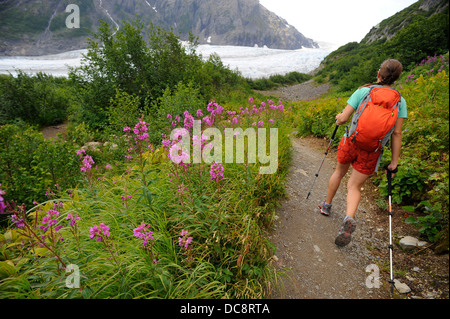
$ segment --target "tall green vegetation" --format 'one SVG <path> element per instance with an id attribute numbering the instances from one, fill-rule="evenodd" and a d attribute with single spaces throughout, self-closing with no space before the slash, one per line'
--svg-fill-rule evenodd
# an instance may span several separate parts
<path id="1" fill-rule="evenodd" d="M 57 124 L 63 122 L 67 117 L 67 111 L 72 101 L 73 92 L 67 79 L 54 77 L 50 75 L 39 73 L 35 76 L 31 76 L 21 71 L 16 76 L 6 75 L 0 75 L 0 125 L 20 121 L 35 125 L 42 126 Z"/>
<path id="2" fill-rule="evenodd" d="M 75 122 L 84 122 L 93 129 L 102 128 L 107 125 L 108 111 L 111 106 L 111 100 L 115 95 L 117 90 L 138 98 L 141 112 L 150 107 L 150 112 L 157 112 L 157 106 L 153 102 L 163 95 L 166 89 L 173 90 L 180 82 L 199 90 L 203 103 L 207 103 L 212 96 L 241 84 L 241 78 L 238 73 L 231 71 L 225 67 L 217 56 L 213 55 L 206 61 L 195 52 L 196 40 L 192 36 L 186 47 L 172 31 L 167 31 L 151 25 L 145 30 L 139 19 L 132 23 L 125 22 L 122 28 L 116 33 L 107 23 L 103 22 L 98 33 L 94 34 L 94 39 L 89 39 L 88 51 L 80 67 L 72 70 L 69 76 L 77 85 L 79 89 L 81 102 L 80 107 L 73 113 Z"/>
<path id="3" fill-rule="evenodd" d="M 76 159 L 79 181 L 78 188 L 60 188 L 47 200 L 27 209 L 20 207 L 6 208 L 11 215 L 10 228 L 0 233 L 0 298 L 261 298 L 269 295 L 278 274 L 272 262 L 274 247 L 265 238 L 263 228 L 273 223 L 278 199 L 284 195 L 283 185 L 289 162 L 289 128 L 286 124 L 284 106 L 270 101 L 257 101 L 226 108 L 215 102 L 210 102 L 205 113 L 186 114 L 174 124 L 192 134 L 191 120 L 196 119 L 202 123 L 201 135 L 191 139 L 206 151 L 210 142 L 203 134 L 214 123 L 223 135 L 226 127 L 252 128 L 252 122 L 265 129 L 275 127 L 279 129 L 277 158 L 280 164 L 276 173 L 269 175 L 260 174 L 261 163 L 250 163 L 245 153 L 245 163 L 174 163 L 168 159 L 168 151 L 177 145 L 165 140 L 164 147 L 153 148 L 148 138 L 152 127 L 142 120 L 124 130 L 121 136 L 130 144 L 121 146 L 127 155 L 120 161 L 101 163 L 93 159 L 91 151 L 80 149 L 69 153 Z M 2 203 L 8 199 L 10 190 L 1 186 Z M 75 279 L 73 267 L 77 268 L 79 276 Z M 166 128 L 173 128 L 172 122 L 167 121 Z"/>

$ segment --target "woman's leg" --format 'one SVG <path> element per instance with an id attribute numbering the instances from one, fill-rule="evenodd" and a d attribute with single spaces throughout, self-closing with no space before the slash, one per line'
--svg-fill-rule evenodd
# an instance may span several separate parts
<path id="1" fill-rule="evenodd" d="M 349 179 L 347 187 L 347 210 L 346 215 L 355 218 L 356 213 L 361 197 L 361 188 L 366 180 L 370 177 L 370 175 L 366 175 L 359 172 L 353 169 L 352 173 Z"/>
<path id="2" fill-rule="evenodd" d="M 338 163 L 334 173 L 331 176 L 329 181 L 327 194 L 326 201 L 327 204 L 331 204 L 334 197 L 340 185 L 342 179 L 348 171 L 350 164 L 342 164 Z"/>

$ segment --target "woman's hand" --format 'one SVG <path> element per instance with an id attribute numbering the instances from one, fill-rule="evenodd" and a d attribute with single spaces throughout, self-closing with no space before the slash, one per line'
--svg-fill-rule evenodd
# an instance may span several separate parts
<path id="1" fill-rule="evenodd" d="M 389 164 L 387 167 L 386 166 L 385 173 L 387 177 L 388 173 L 391 173 L 391 178 L 394 178 L 395 174 L 396 172 L 397 174 L 397 164 L 394 164 L 393 163 Z"/>

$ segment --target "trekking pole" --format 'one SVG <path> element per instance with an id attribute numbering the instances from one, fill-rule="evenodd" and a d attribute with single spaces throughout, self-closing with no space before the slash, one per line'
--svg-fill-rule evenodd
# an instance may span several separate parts
<path id="1" fill-rule="evenodd" d="M 339 127 L 337 124 L 332 135 L 328 146 L 325 152 L 325 154 L 323 158 L 319 168 L 316 174 L 312 185 L 310 190 L 307 195 L 307 198 L 305 199 L 308 199 L 310 195 L 320 171 L 324 162 L 325 158 L 326 157 L 328 153 L 332 143 L 335 137 L 337 131 Z"/>
<path id="2" fill-rule="evenodd" d="M 389 166 L 385 166 L 385 168 L 387 172 L 388 188 L 389 206 L 389 246 L 388 246 L 390 250 L 390 278 L 389 282 L 391 286 L 391 295 L 393 294 L 394 286 L 393 272 L 392 257 L 393 250 L 392 235 L 392 218 L 393 214 L 392 209 L 392 174 L 394 174 L 398 172 L 398 168 L 395 168 L 395 169 L 391 171 L 388 167 Z"/>

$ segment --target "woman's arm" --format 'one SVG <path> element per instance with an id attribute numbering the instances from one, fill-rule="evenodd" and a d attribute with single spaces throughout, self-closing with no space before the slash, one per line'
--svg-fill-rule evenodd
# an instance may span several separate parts
<path id="1" fill-rule="evenodd" d="M 391 170 L 395 170 L 395 169 L 398 165 L 399 160 L 402 141 L 402 127 L 404 120 L 404 118 L 398 118 L 394 127 L 394 130 L 391 139 L 391 145 L 392 157 L 391 162 L 388 167 Z"/>
<path id="2" fill-rule="evenodd" d="M 347 122 L 350 117 L 355 110 L 352 106 L 348 104 L 342 112 L 336 115 L 336 123 L 337 125 L 341 125 Z"/>

